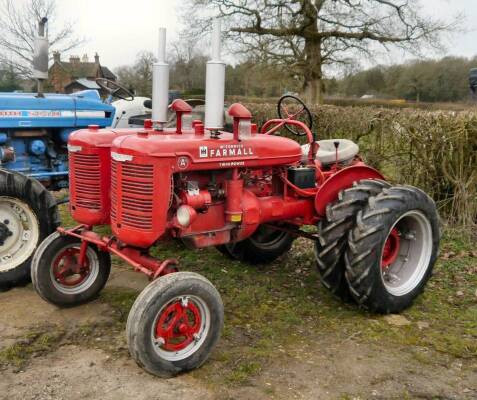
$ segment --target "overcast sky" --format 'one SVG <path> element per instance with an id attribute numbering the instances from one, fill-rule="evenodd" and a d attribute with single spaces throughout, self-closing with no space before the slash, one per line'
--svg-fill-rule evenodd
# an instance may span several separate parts
<path id="1" fill-rule="evenodd" d="M 102 64 L 113 69 L 121 65 L 129 64 L 133 62 L 138 51 L 143 50 L 150 50 L 155 52 L 157 40 L 157 28 L 164 25 L 168 31 L 168 42 L 177 36 L 179 29 L 178 13 L 182 0 L 136 0 L 132 1 L 120 0 L 57 0 L 58 18 L 73 22 L 77 33 L 87 39 L 85 45 L 75 50 L 74 54 L 81 55 L 87 52 L 91 59 L 94 52 L 99 52 Z M 469 31 L 464 34 L 457 34 L 448 41 L 448 49 L 447 54 L 467 56 L 477 55 L 477 0 L 421 0 L 423 13 L 444 19 L 462 12 L 466 16 L 461 27 Z"/>

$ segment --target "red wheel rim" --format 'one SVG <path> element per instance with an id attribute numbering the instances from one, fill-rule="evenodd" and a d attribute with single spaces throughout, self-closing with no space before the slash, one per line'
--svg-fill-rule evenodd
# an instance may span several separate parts
<path id="1" fill-rule="evenodd" d="M 58 254 L 53 263 L 53 275 L 56 281 L 60 284 L 67 287 L 73 287 L 81 284 L 90 275 L 90 267 L 88 257 L 85 258 L 85 265 L 80 265 L 79 262 L 80 249 L 71 247 L 64 250 Z"/>
<path id="2" fill-rule="evenodd" d="M 161 348 L 170 351 L 178 351 L 183 349 L 196 340 L 196 336 L 199 332 L 201 327 L 201 315 L 199 310 L 192 300 L 188 299 L 187 301 L 181 300 L 177 300 L 169 304 L 163 309 L 158 317 L 155 329 L 155 336 L 157 340 L 161 342 Z"/>
<path id="3" fill-rule="evenodd" d="M 395 262 L 399 254 L 400 246 L 400 234 L 397 228 L 393 228 L 390 233 L 384 245 L 382 257 L 381 262 L 381 267 L 386 268 Z"/>

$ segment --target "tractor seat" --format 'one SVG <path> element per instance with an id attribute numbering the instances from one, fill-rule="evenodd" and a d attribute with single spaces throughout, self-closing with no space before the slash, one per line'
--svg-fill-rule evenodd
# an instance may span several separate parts
<path id="1" fill-rule="evenodd" d="M 336 156 L 334 142 L 339 142 L 338 151 L 338 162 L 342 163 L 347 161 L 351 161 L 359 152 L 359 146 L 351 140 L 345 139 L 330 139 L 328 140 L 324 140 L 318 141 L 319 147 L 316 157 L 323 165 L 327 165 L 332 164 L 336 162 Z M 302 145 L 302 160 L 306 161 L 308 154 L 310 144 Z"/>

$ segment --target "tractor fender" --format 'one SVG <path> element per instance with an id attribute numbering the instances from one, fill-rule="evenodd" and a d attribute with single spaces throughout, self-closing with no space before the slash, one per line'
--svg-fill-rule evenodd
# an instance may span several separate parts
<path id="1" fill-rule="evenodd" d="M 335 201 L 338 197 L 339 192 L 344 189 L 351 187 L 354 182 L 364 179 L 378 179 L 385 180 L 384 176 L 378 171 L 366 165 L 355 165 L 343 169 L 332 176 L 321 185 L 316 193 L 314 205 L 318 215 L 323 216 L 326 214 L 326 209 L 327 205 Z"/>

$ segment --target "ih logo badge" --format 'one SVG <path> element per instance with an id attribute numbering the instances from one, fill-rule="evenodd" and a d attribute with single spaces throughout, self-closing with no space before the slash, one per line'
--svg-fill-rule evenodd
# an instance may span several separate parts
<path id="1" fill-rule="evenodd" d="M 200 146 L 199 149 L 199 157 L 202 158 L 207 158 L 208 156 L 208 147 L 206 146 Z"/>
<path id="2" fill-rule="evenodd" d="M 189 165 L 189 158 L 185 156 L 181 156 L 183 157 L 179 157 L 177 161 L 177 165 L 179 169 L 186 169 Z"/>

